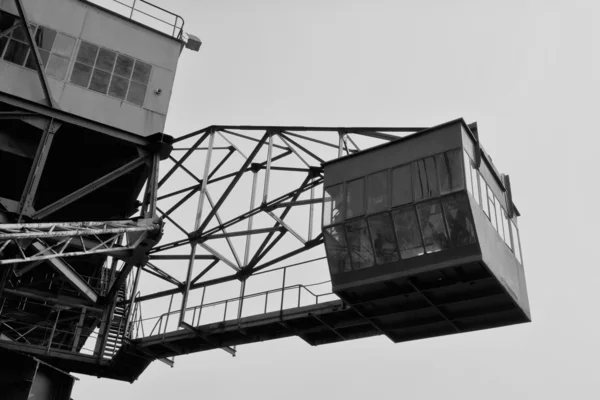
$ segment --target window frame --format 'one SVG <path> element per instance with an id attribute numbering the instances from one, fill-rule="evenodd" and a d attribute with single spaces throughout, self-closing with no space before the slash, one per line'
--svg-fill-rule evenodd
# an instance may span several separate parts
<path id="1" fill-rule="evenodd" d="M 26 29 L 29 29 L 32 37 L 40 55 L 43 69 L 43 73 L 47 76 L 60 82 L 67 82 L 71 71 L 71 66 L 73 59 L 73 55 L 77 46 L 78 38 L 74 37 L 56 29 L 30 21 Z M 14 37 L 15 32 L 25 28 L 19 17 L 0 9 L 0 12 L 14 17 L 14 23 L 19 23 L 21 26 L 15 29 L 9 34 L 0 38 L 6 40 L 5 45 L 0 52 L 0 59 L 16 66 L 32 71 L 37 72 L 37 65 L 29 66 L 30 58 L 34 56 L 35 51 L 33 47 L 27 40 Z M 20 64 L 5 58 L 9 46 L 12 41 L 27 46 L 27 51 L 22 62 Z M 64 75 L 62 79 L 50 74 L 48 70 L 52 56 L 60 59 L 67 60 Z M 56 51 L 54 47 L 60 35 L 67 37 L 73 40 L 73 49 L 68 57 Z M 38 44 L 36 39 L 39 29 L 46 29 L 53 32 L 55 35 L 49 50 L 44 49 Z M 41 51 L 48 53 L 47 59 L 44 63 Z"/>
<path id="2" fill-rule="evenodd" d="M 364 179 L 364 200 L 365 216 L 377 215 L 377 214 L 388 211 L 392 208 L 391 203 L 392 198 L 391 187 L 391 173 L 392 169 L 387 168 L 369 174 L 363 177 Z M 387 196 L 387 208 L 380 210 L 369 212 L 368 190 L 368 186 L 369 178 L 383 172 L 386 174 Z M 347 182 L 349 183 L 354 181 L 358 179 L 354 179 L 352 180 Z"/>
<path id="3" fill-rule="evenodd" d="M 149 87 L 155 66 L 152 64 L 132 56 L 89 41 L 80 39 L 74 49 L 73 66 L 67 75 L 67 82 L 76 86 L 102 94 L 116 100 L 130 104 L 140 108 L 144 108 Z M 76 64 L 80 64 L 92 69 L 91 73 L 86 86 L 83 86 L 73 81 L 73 74 Z M 99 91 L 91 88 L 91 86 L 96 69 L 109 74 L 109 78 L 106 87 L 106 92 Z M 97 47 L 96 54 L 92 65 L 84 61 L 78 61 L 80 49 L 85 44 Z M 117 72 L 117 65 L 120 56 L 131 59 L 132 60 L 131 71 L 127 77 Z M 115 55 L 113 64 L 110 71 L 98 65 L 100 54 L 103 50 Z M 139 63 L 149 66 L 148 82 L 144 83 L 134 79 L 135 69 Z M 127 86 L 122 98 L 118 96 L 111 94 L 111 89 L 116 77 L 127 81 Z M 130 96 L 132 86 L 132 82 L 145 88 L 143 98 L 141 104 L 131 101 Z"/>

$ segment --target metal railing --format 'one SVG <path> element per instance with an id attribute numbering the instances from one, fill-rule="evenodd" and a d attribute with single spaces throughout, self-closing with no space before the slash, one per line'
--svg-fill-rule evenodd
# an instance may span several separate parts
<path id="1" fill-rule="evenodd" d="M 200 305 L 187 308 L 186 315 L 193 315 L 188 323 L 192 326 L 196 327 L 215 323 L 231 321 L 239 321 L 243 318 L 275 312 L 281 312 L 286 309 L 298 308 L 304 306 L 320 304 L 326 298 L 333 300 L 339 299 L 336 295 L 330 292 L 319 294 L 313 292 L 310 288 L 326 284 L 331 281 L 329 281 L 306 285 L 299 284 L 281 287 L 265 291 L 204 304 L 204 293 Z M 171 297 L 168 311 L 158 316 L 145 319 L 141 318 L 141 312 L 137 319 L 132 321 L 131 335 L 132 339 L 139 339 L 147 337 L 162 335 L 164 337 L 167 333 L 183 329 L 176 325 L 181 310 L 172 311 L 173 295 Z M 244 316 L 244 304 L 263 298 L 261 307 L 257 309 L 256 303 L 254 309 L 258 310 Z M 275 299 L 277 307 L 269 307 L 269 298 Z M 213 313 L 207 315 L 208 310 Z M 291 296 L 286 299 L 286 295 Z"/>
<path id="2" fill-rule="evenodd" d="M 111 11 L 115 12 L 132 20 L 167 34 L 178 39 L 182 39 L 183 35 L 184 21 L 182 17 L 163 8 L 155 5 L 147 1 L 141 0 L 129 0 L 129 4 L 125 3 L 126 0 L 84 0 Z M 118 6 L 114 7 L 108 6 L 111 3 Z M 158 24 L 151 23 L 150 21 Z"/>

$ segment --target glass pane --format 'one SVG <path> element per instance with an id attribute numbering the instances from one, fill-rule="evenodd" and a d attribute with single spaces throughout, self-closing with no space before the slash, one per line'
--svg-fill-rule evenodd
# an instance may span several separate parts
<path id="1" fill-rule="evenodd" d="M 25 67 L 26 67 L 33 70 L 37 70 L 34 53 L 33 51 L 30 51 L 26 62 Z M 40 49 L 39 51 L 42 64 L 44 68 L 46 67 L 50 53 L 48 51 L 42 50 Z"/>
<path id="2" fill-rule="evenodd" d="M 513 221 L 511 221 L 512 235 L 513 233 L 514 252 L 517 259 L 521 264 L 522 262 L 522 258 L 520 245 L 520 241 L 519 232 L 516 226 Z"/>
<path id="3" fill-rule="evenodd" d="M 449 196 L 444 199 L 444 211 L 449 231 L 451 244 L 456 247 L 476 243 L 476 239 L 475 230 L 467 195 L 463 192 Z"/>
<path id="4" fill-rule="evenodd" d="M 76 62 L 74 65 L 70 81 L 71 82 L 77 85 L 87 88 L 89 83 L 92 72 L 92 67 Z"/>
<path id="5" fill-rule="evenodd" d="M 351 264 L 346 245 L 345 235 L 342 224 L 340 225 L 325 229 L 324 234 L 325 247 L 329 266 L 332 276 L 342 271 L 346 272 L 351 270 Z"/>
<path id="6" fill-rule="evenodd" d="M 471 162 L 469 157 L 465 150 L 464 152 L 463 150 L 464 161 L 464 165 L 466 184 L 467 189 L 470 194 L 473 195 L 473 187 L 472 176 Z"/>
<path id="7" fill-rule="evenodd" d="M 377 264 L 383 264 L 398 261 L 400 258 L 394 233 L 394 229 L 390 215 L 387 213 L 373 216 L 368 219 L 369 228 L 371 233 L 372 242 L 375 253 L 375 257 Z"/>
<path id="8" fill-rule="evenodd" d="M 95 68 L 93 72 L 91 81 L 89 87 L 89 89 L 100 92 L 106 94 L 108 89 L 110 78 L 110 73 L 100 70 Z"/>
<path id="9" fill-rule="evenodd" d="M 116 53 L 103 48 L 102 47 L 99 51 L 95 67 L 103 70 L 112 73 L 116 58 Z"/>
<path id="10" fill-rule="evenodd" d="M 95 62 L 97 54 L 99 49 L 98 46 L 82 41 L 78 52 L 76 60 L 87 65 L 93 66 Z"/>
<path id="11" fill-rule="evenodd" d="M 440 192 L 444 194 L 460 190 L 464 188 L 464 183 L 463 178 L 462 167 L 461 150 L 457 149 L 436 155 L 436 164 L 438 171 L 438 175 L 440 186 Z"/>
<path id="12" fill-rule="evenodd" d="M 120 77 L 116 75 L 114 75 L 110 84 L 109 93 L 110 96 L 118 98 L 124 100 L 127 92 L 129 81 L 125 78 Z"/>
<path id="13" fill-rule="evenodd" d="M 487 187 L 487 199 L 489 210 L 489 218 L 492 223 L 492 224 L 497 230 L 497 222 L 495 212 L 495 200 L 494 202 L 495 197 L 490 187 L 488 185 Z"/>
<path id="14" fill-rule="evenodd" d="M 21 25 L 14 30 L 13 31 L 11 35 L 12 38 L 22 41 L 27 41 L 27 36 L 24 28 L 23 25 Z"/>
<path id="15" fill-rule="evenodd" d="M 348 247 L 352 264 L 354 270 L 372 267 L 374 264 L 374 257 L 366 221 L 361 219 L 354 221 L 345 224 L 346 230 L 346 235 L 348 243 Z"/>
<path id="16" fill-rule="evenodd" d="M 414 207 L 408 207 L 392 212 L 393 219 L 396 235 L 398 241 L 402 259 L 406 259 L 422 255 L 424 251 L 420 230 L 418 225 L 416 213 Z"/>
<path id="17" fill-rule="evenodd" d="M 367 213 L 373 213 L 389 209 L 389 200 L 388 177 L 388 171 L 383 171 L 367 177 Z"/>
<path id="18" fill-rule="evenodd" d="M 114 73 L 119 75 L 123 77 L 130 78 L 133 68 L 134 63 L 134 59 L 130 57 L 126 56 L 120 53 L 117 58 L 116 64 L 115 68 Z"/>
<path id="19" fill-rule="evenodd" d="M 136 60 L 132 78 L 134 81 L 147 85 L 149 81 L 150 77 L 151 69 L 152 69 L 151 65 L 142 62 L 138 60 Z"/>
<path id="20" fill-rule="evenodd" d="M 365 179 L 361 178 L 348 183 L 347 185 L 346 206 L 346 219 L 351 218 L 359 216 L 364 214 L 364 180 Z"/>
<path id="21" fill-rule="evenodd" d="M 481 204 L 480 195 L 479 178 L 479 174 L 477 170 L 473 167 L 472 166 L 471 171 L 473 188 L 475 200 L 476 200 L 477 204 Z"/>
<path id="22" fill-rule="evenodd" d="M 423 236 L 426 253 L 432 253 L 449 248 L 449 240 L 442 212 L 441 204 L 439 200 L 437 200 L 417 205 L 417 211 L 420 225 Z"/>
<path id="23" fill-rule="evenodd" d="M 415 201 L 418 201 L 439 195 L 438 181 L 434 157 L 428 157 L 413 163 L 413 175 L 414 197 Z"/>
<path id="24" fill-rule="evenodd" d="M 11 14 L 2 12 L 0 10 L 0 32 L 4 31 L 9 28 L 12 27 L 16 20 L 16 17 Z"/>
<path id="25" fill-rule="evenodd" d="M 75 39 L 69 36 L 59 33 L 54 43 L 52 51 L 56 54 L 71 58 L 76 41 Z"/>
<path id="26" fill-rule="evenodd" d="M 4 59 L 8 61 L 19 65 L 23 65 L 26 59 L 29 50 L 29 46 L 20 42 L 14 41 L 15 40 L 10 40 L 7 47 L 4 57 Z"/>
<path id="27" fill-rule="evenodd" d="M 0 40 L 0 57 L 4 51 L 5 47 L 6 49 L 6 44 L 8 43 L 8 39 L 5 37 L 1 37 Z"/>
<path id="28" fill-rule="evenodd" d="M 392 170 L 392 206 L 404 205 L 412 202 L 412 190 L 411 179 L 410 164 L 402 166 Z"/>
<path id="29" fill-rule="evenodd" d="M 69 62 L 69 59 L 53 54 L 51 54 L 46 69 L 48 75 L 62 81 L 66 78 L 66 75 Z"/>
<path id="30" fill-rule="evenodd" d="M 144 106 L 143 105 L 145 98 L 146 90 L 146 86 L 143 85 L 136 82 L 130 81 L 129 89 L 127 97 L 127 101 L 140 106 Z"/>
<path id="31" fill-rule="evenodd" d="M 481 199 L 481 205 L 483 209 L 485 214 L 489 217 L 489 207 L 487 197 L 487 184 L 483 179 L 481 175 L 482 174 L 478 174 L 478 181 L 480 189 Z"/>
<path id="32" fill-rule="evenodd" d="M 502 218 L 502 222 L 504 234 L 504 240 L 508 247 L 512 249 L 510 233 L 508 222 L 507 214 L 505 210 L 502 207 L 502 215 L 501 213 Z"/>
<path id="33" fill-rule="evenodd" d="M 42 49 L 47 51 L 51 51 L 54 42 L 57 34 L 57 32 L 48 28 L 40 26 L 37 31 L 34 37 L 35 42 L 38 47 L 38 49 Z"/>
<path id="34" fill-rule="evenodd" d="M 502 208 L 498 199 L 499 198 L 495 198 L 495 213 L 497 222 L 496 224 L 498 232 L 503 240 L 504 238 L 504 232 L 502 222 L 502 214 L 501 212 Z"/>
<path id="35" fill-rule="evenodd" d="M 338 184 L 324 189 L 323 224 L 324 226 L 332 224 L 343 222 L 344 211 L 343 192 L 343 184 Z"/>

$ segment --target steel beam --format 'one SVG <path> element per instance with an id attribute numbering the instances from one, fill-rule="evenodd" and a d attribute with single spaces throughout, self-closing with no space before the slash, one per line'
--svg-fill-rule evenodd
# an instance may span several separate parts
<path id="1" fill-rule="evenodd" d="M 59 210 L 75 201 L 100 188 L 120 177 L 134 170 L 142 165 L 146 162 L 146 157 L 140 157 L 135 159 L 115 170 L 94 181 L 74 192 L 60 199 L 38 211 L 33 216 L 34 219 L 41 219 Z"/>
<path id="2" fill-rule="evenodd" d="M 36 68 L 41 85 L 47 102 L 50 107 L 56 108 L 56 104 L 50 91 L 47 78 L 44 69 L 38 47 L 37 46 L 29 28 L 29 22 L 24 8 L 22 4 L 21 0 L 13 0 L 23 24 L 27 39 L 33 51 Z"/>
<path id="3" fill-rule="evenodd" d="M 82 296 L 92 303 L 96 303 L 98 299 L 98 295 L 95 290 L 88 285 L 70 265 L 58 258 L 53 258 L 48 260 L 54 269 L 61 273 L 73 287 L 79 291 Z M 39 242 L 35 242 L 31 245 L 40 252 L 45 252 L 45 246 Z"/>

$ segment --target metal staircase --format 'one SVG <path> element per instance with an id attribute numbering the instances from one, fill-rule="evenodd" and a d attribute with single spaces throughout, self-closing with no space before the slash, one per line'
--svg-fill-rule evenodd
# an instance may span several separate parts
<path id="1" fill-rule="evenodd" d="M 127 333 L 127 310 L 128 306 L 124 301 L 126 298 L 126 292 L 125 285 L 123 285 L 118 289 L 117 300 L 117 305 L 115 306 L 107 334 L 106 342 L 103 353 L 103 358 L 108 359 L 112 359 L 123 345 L 123 339 Z"/>

